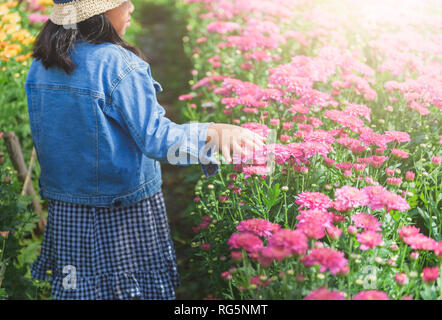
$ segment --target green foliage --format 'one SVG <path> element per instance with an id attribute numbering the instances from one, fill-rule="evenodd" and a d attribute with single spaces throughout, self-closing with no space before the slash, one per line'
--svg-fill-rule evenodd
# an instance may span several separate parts
<path id="1" fill-rule="evenodd" d="M 0 297 L 3 299 L 7 298 L 12 299 L 27 299 L 35 297 L 37 288 L 29 276 L 29 269 L 30 265 L 35 259 L 40 246 L 40 242 L 32 237 L 32 232 L 40 217 L 28 208 L 32 200 L 30 196 L 26 196 L 20 197 L 21 185 L 17 180 L 15 173 L 10 167 L 5 167 L 3 163 L 0 167 L 0 230 L 3 234 L 0 237 L 0 279 L 2 279 L 0 287 Z"/>

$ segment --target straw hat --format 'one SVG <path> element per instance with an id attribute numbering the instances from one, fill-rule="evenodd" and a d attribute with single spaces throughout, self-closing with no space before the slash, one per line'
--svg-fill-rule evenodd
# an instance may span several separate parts
<path id="1" fill-rule="evenodd" d="M 54 24 L 61 25 L 71 25 L 85 20 L 93 16 L 100 14 L 117 7 L 128 0 L 53 0 L 54 3 L 52 11 L 49 18 Z"/>

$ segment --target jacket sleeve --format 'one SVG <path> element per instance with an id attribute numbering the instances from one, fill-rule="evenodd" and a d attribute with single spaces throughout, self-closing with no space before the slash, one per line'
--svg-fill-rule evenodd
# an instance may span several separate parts
<path id="1" fill-rule="evenodd" d="M 213 123 L 199 123 L 177 124 L 165 117 L 165 109 L 157 102 L 156 91 L 161 92 L 162 88 L 151 76 L 150 67 L 147 63 L 128 70 L 123 76 L 111 93 L 113 111 L 118 113 L 124 125 L 135 142 L 142 152 L 148 157 L 159 161 L 177 165 L 201 164 L 203 173 L 208 177 L 215 175 L 219 169 L 219 162 L 213 155 L 214 149 L 206 145 L 208 127 Z"/>

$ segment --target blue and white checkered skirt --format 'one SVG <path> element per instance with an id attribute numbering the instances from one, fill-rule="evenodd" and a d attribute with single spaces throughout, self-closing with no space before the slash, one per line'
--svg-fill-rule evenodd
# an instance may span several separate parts
<path id="1" fill-rule="evenodd" d="M 54 299 L 91 299 L 95 300 L 106 299 L 147 299 L 166 300 L 175 299 L 174 287 L 179 286 L 175 249 L 170 232 L 163 195 L 161 189 L 157 193 L 130 206 L 122 208 L 99 208 L 52 200 L 49 200 L 48 216 L 40 255 L 31 267 L 31 275 L 33 279 L 47 280 L 50 273 L 51 293 Z"/>

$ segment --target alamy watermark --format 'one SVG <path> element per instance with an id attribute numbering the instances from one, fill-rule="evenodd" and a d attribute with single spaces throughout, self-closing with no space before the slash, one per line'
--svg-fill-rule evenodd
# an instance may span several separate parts
<path id="1" fill-rule="evenodd" d="M 266 130 L 265 143 L 261 148 L 250 142 L 255 141 L 259 141 L 263 136 L 251 130 L 246 130 L 240 127 L 234 127 L 221 130 L 221 132 L 215 131 L 211 132 L 210 137 L 210 141 L 205 143 L 201 149 L 201 142 L 206 138 L 202 136 L 203 132 L 199 130 L 201 125 L 199 122 L 192 122 L 186 125 L 187 134 L 181 139 L 171 146 L 167 152 L 167 162 L 174 165 L 197 164 L 199 163 L 205 165 L 215 162 L 217 164 L 239 164 L 248 165 L 267 166 L 271 172 L 275 168 L 274 155 L 272 148 L 276 141 L 276 130 L 270 129 Z M 220 161 L 217 156 L 221 154 L 224 156 L 228 153 L 231 157 L 232 161 L 228 163 L 224 157 Z"/>
<path id="2" fill-rule="evenodd" d="M 362 276 L 363 274 L 362 285 L 365 290 L 375 290 L 377 287 L 377 268 L 374 266 L 367 265 L 362 268 L 361 272 Z"/>
<path id="3" fill-rule="evenodd" d="M 65 265 L 62 270 L 63 274 L 67 274 L 63 279 L 62 285 L 65 290 L 76 290 L 77 286 L 77 274 L 76 267 L 72 265 Z"/>
<path id="4" fill-rule="evenodd" d="M 73 5 L 67 5 L 63 7 L 61 14 L 63 15 L 62 22 L 64 28 L 67 29 L 72 29 L 76 30 L 77 28 L 77 23 L 76 23 L 78 16 L 77 10 L 75 6 Z"/>

